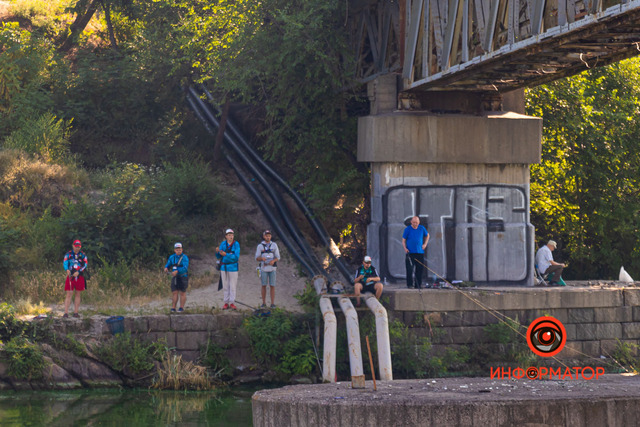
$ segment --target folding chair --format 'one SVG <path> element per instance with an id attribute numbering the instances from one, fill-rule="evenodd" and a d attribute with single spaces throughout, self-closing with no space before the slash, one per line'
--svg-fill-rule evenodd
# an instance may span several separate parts
<path id="1" fill-rule="evenodd" d="M 548 282 L 546 281 L 551 280 L 549 276 L 553 276 L 553 273 L 548 274 L 546 280 L 544 276 L 544 275 L 540 273 L 538 269 L 537 263 L 534 267 L 534 271 L 535 273 L 534 278 L 535 282 L 535 286 L 550 286 Z"/>

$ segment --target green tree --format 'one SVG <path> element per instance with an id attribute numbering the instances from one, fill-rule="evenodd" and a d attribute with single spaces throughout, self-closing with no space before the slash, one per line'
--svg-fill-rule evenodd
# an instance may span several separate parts
<path id="1" fill-rule="evenodd" d="M 258 135 L 255 143 L 267 159 L 278 165 L 288 165 L 279 171 L 306 196 L 315 212 L 324 220 L 335 219 L 327 225 L 337 238 L 345 223 L 353 223 L 355 234 L 364 237 L 368 214 L 366 197 L 369 182 L 368 167 L 356 160 L 357 113 L 361 113 L 366 104 L 359 99 L 357 83 L 353 81 L 352 63 L 344 29 L 344 4 L 336 0 L 306 0 L 293 3 L 285 0 L 248 1 L 190 2 L 182 0 L 161 0 L 145 6 L 144 13 L 140 12 L 141 28 L 135 41 L 138 54 L 148 64 L 156 62 L 154 69 L 166 76 L 206 82 L 221 104 L 228 101 L 251 106 L 247 115 L 252 128 L 250 132 Z"/>
<path id="2" fill-rule="evenodd" d="M 542 153 L 542 163 L 531 167 L 531 216 L 540 244 L 552 237 L 560 242 L 559 258 L 571 263 L 565 274 L 570 278 L 616 278 L 621 264 L 632 273 L 640 274 L 640 242 L 637 237 L 640 224 L 640 183 L 638 173 L 640 169 L 640 60 L 633 59 L 593 70 L 527 91 L 527 113 L 544 118 Z"/>

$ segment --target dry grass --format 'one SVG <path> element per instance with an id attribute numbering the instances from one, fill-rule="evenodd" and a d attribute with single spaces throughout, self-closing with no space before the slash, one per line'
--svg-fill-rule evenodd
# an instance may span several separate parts
<path id="1" fill-rule="evenodd" d="M 13 0 L 8 7 L 8 15 L 9 15 L 29 21 L 33 26 L 47 29 L 56 33 L 62 29 L 65 25 L 73 19 L 73 15 L 65 12 L 65 9 L 72 5 L 72 0 Z"/>
<path id="2" fill-rule="evenodd" d="M 161 367 L 157 371 L 157 375 L 152 387 L 157 389 L 168 390 L 211 390 L 215 389 L 215 385 L 211 382 L 206 367 L 198 366 L 190 362 L 182 360 L 182 356 L 173 354 L 169 350 L 162 359 Z"/>
<path id="3" fill-rule="evenodd" d="M 87 283 L 87 289 L 82 296 L 82 305 L 91 305 L 91 309 L 97 312 L 108 311 L 114 314 L 112 309 L 133 306 L 141 307 L 161 298 L 168 298 L 170 294 L 170 281 L 168 277 L 161 269 L 151 270 L 132 266 L 125 279 L 119 280 L 101 269 L 94 270 L 91 278 Z M 5 298 L 14 305 L 21 304 L 25 310 L 29 310 L 29 304 L 33 307 L 44 307 L 44 304 L 62 304 L 65 297 L 64 287 L 65 275 L 61 267 L 60 271 L 34 271 L 24 272 L 16 277 L 12 285 L 5 290 Z M 194 289 L 209 286 L 213 280 L 210 274 L 190 277 L 189 288 Z M 38 305 L 31 304 L 31 301 L 39 301 Z"/>
<path id="4" fill-rule="evenodd" d="M 73 166 L 66 166 L 55 164 L 49 164 L 43 161 L 31 158 L 20 150 L 0 150 L 0 198 L 15 207 L 25 210 L 29 209 L 41 211 L 48 207 L 54 212 L 60 213 L 64 199 L 72 199 L 74 195 L 74 187 L 88 183 L 88 176 L 86 172 Z"/>
<path id="5" fill-rule="evenodd" d="M 47 314 L 52 310 L 48 307 L 45 307 L 43 302 L 41 301 L 37 304 L 31 302 L 31 300 L 28 296 L 26 299 L 20 299 L 12 304 L 14 307 L 18 315 L 34 315 Z"/>

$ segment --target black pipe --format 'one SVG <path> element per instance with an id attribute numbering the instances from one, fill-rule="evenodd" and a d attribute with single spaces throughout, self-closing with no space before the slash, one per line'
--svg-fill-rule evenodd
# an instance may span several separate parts
<path id="1" fill-rule="evenodd" d="M 304 260 L 291 242 L 286 233 L 282 228 L 269 207 L 264 198 L 250 183 L 244 176 L 242 172 L 229 155 L 225 154 L 225 158 L 236 173 L 239 179 L 255 200 L 273 227 L 280 237 L 285 246 L 290 250 L 292 254 L 309 274 L 309 277 L 312 277 L 318 273 L 325 274 L 322 269 L 315 270 Z M 215 136 L 216 132 L 208 125 L 207 121 L 193 99 L 187 95 L 187 100 L 199 119 L 203 122 L 208 132 Z"/>
<path id="2" fill-rule="evenodd" d="M 351 273 L 347 268 L 341 257 L 337 257 L 331 250 L 330 238 L 325 228 L 315 217 L 303 201 L 297 192 L 290 187 L 288 183 L 281 178 L 269 165 L 265 163 L 251 145 L 247 143 L 244 137 L 235 126 L 232 121 L 227 120 L 227 126 L 234 135 L 245 151 L 249 153 L 256 163 L 266 171 L 268 175 L 284 188 L 294 200 L 305 216 L 311 225 L 318 237 L 326 248 L 330 256 L 335 262 L 342 275 L 352 284 L 353 279 Z M 220 113 L 219 109 L 214 102 L 214 98 L 203 83 L 200 86 L 216 109 Z"/>
<path id="3" fill-rule="evenodd" d="M 229 155 L 225 155 L 225 159 L 236 173 L 241 182 L 257 203 L 285 245 L 292 253 L 292 254 L 305 269 L 309 275 L 310 278 L 317 274 L 298 253 L 276 220 L 263 197 L 250 183 L 236 164 Z"/>
<path id="4" fill-rule="evenodd" d="M 317 266 L 319 271 L 323 270 L 305 239 L 300 234 L 295 223 L 291 218 L 288 210 L 279 196 L 268 183 L 266 179 L 247 157 L 232 138 L 225 132 L 225 140 L 229 146 L 233 149 L 246 167 L 248 167 L 269 194 L 282 218 L 285 225 L 305 256 Z M 189 88 L 191 95 L 209 120 L 212 123 L 218 128 L 219 122 L 212 113 L 209 106 L 200 99 L 197 93 L 193 88 Z"/>

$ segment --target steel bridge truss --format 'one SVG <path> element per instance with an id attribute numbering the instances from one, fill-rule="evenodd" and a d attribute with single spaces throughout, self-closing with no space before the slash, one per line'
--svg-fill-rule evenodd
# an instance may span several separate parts
<path id="1" fill-rule="evenodd" d="M 507 92 L 518 88 L 535 86 L 597 66 L 605 65 L 640 53 L 640 0 L 627 1 L 613 0 L 352 0 L 350 14 L 352 43 L 357 59 L 357 77 L 362 81 L 368 81 L 382 74 L 401 73 L 403 78 L 402 90 L 460 90 L 482 92 Z"/>

